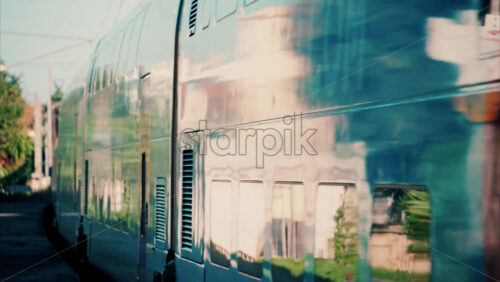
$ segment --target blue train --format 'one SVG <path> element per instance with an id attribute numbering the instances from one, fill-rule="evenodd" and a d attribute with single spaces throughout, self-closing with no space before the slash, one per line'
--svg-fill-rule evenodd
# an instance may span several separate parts
<path id="1" fill-rule="evenodd" d="M 500 281 L 500 4 L 498 0 L 405 0 L 185 0 L 177 1 L 155 0 L 141 3 L 128 18 L 100 40 L 86 70 L 74 80 L 62 103 L 52 191 L 59 232 L 75 247 L 82 258 L 99 267 L 119 281 L 397 281 Z"/>

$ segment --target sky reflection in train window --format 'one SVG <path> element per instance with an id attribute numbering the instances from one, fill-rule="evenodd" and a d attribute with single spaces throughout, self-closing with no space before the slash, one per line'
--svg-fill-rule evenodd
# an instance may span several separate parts
<path id="1" fill-rule="evenodd" d="M 264 227 L 265 229 L 264 205 L 265 199 L 263 182 L 241 182 L 239 187 L 238 206 L 238 248 L 237 255 L 239 271 L 252 276 L 258 277 L 262 277 L 262 265 L 264 245 Z"/>
<path id="2" fill-rule="evenodd" d="M 314 246 L 315 268 L 315 281 L 350 281 L 355 278 L 357 265 L 357 248 L 358 238 L 357 229 L 358 217 L 357 210 L 358 204 L 357 191 L 353 185 L 326 184 L 320 184 L 318 188 L 316 199 L 315 222 L 315 242 Z"/>
<path id="3" fill-rule="evenodd" d="M 232 213 L 231 206 L 231 182 L 215 180 L 211 182 L 210 205 L 210 259 L 212 263 L 229 268 L 230 260 L 231 236 L 231 217 Z"/>
<path id="4" fill-rule="evenodd" d="M 282 182 L 275 184 L 272 194 L 272 273 L 273 281 L 303 281 L 304 273 L 304 255 L 305 203 L 303 183 L 293 182 Z"/>
<path id="5" fill-rule="evenodd" d="M 223 19 L 236 11 L 237 5 L 238 4 L 237 0 L 217 0 L 217 7 L 216 11 L 217 15 L 217 20 L 219 21 Z"/>
<path id="6" fill-rule="evenodd" d="M 370 241 L 370 261 L 372 269 L 372 278 L 388 281 L 398 281 L 402 280 L 409 281 L 429 281 L 431 269 L 430 252 L 430 235 L 431 213 L 429 192 L 422 186 L 392 185 L 388 187 L 381 186 L 375 188 L 373 197 L 372 216 L 372 229 Z"/>

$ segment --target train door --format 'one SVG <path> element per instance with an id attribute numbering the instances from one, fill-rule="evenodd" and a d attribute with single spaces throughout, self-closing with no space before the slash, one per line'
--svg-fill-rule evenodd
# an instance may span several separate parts
<path id="1" fill-rule="evenodd" d="M 170 188 L 167 180 L 170 173 L 170 142 L 168 138 L 153 138 L 161 135 L 162 129 L 158 124 L 161 120 L 161 126 L 168 127 L 168 120 L 162 118 L 168 117 L 168 111 L 160 112 L 161 106 L 167 104 L 166 100 L 165 89 L 161 87 L 164 79 L 158 71 L 153 69 L 141 75 L 140 86 L 140 127 L 139 131 L 141 158 L 140 218 L 139 259 L 139 277 L 145 280 L 158 279 L 163 275 L 167 258 L 170 225 L 169 221 L 170 199 Z"/>
<path id="2" fill-rule="evenodd" d="M 146 173 L 146 154 L 144 151 L 141 155 L 141 175 L 140 198 L 140 219 L 139 238 L 138 243 L 139 241 L 139 278 L 142 282 L 146 277 L 146 250 L 147 240 L 148 236 L 146 236 L 147 231 L 148 211 L 148 205 L 146 189 Z"/>
<path id="3" fill-rule="evenodd" d="M 75 122 L 73 138 L 74 138 L 73 143 L 73 187 L 72 194 L 73 198 L 72 207 L 73 207 L 72 211 L 73 215 L 78 213 L 77 204 L 79 199 L 78 198 L 78 192 L 80 188 L 79 186 L 78 173 L 78 164 L 77 166 L 78 160 L 78 144 L 79 140 L 78 135 L 79 137 L 78 120 L 79 116 L 78 113 L 75 113 Z"/>
<path id="4" fill-rule="evenodd" d="M 171 233 L 172 200 L 171 157 L 172 132 L 174 132 L 173 113 L 174 103 L 172 93 L 173 86 L 174 42 L 169 39 L 174 37 L 178 5 L 164 1 L 151 1 L 145 13 L 141 29 L 137 54 L 137 63 L 139 67 L 140 81 L 139 93 L 140 105 L 139 133 L 140 145 L 140 152 L 146 152 L 144 175 L 143 199 L 142 204 L 146 209 L 141 226 L 142 232 L 140 242 L 140 277 L 149 281 L 163 279 L 163 275 L 172 275 L 172 269 L 165 271 L 167 262 L 172 262 L 174 258 L 171 242 L 172 238 Z"/>
<path id="5" fill-rule="evenodd" d="M 142 152 L 140 156 L 140 193 L 139 216 L 140 221 L 139 228 L 138 253 L 139 257 L 139 267 L 138 272 L 140 280 L 148 280 L 147 269 L 147 246 L 150 240 L 149 223 L 148 224 L 149 214 L 150 195 L 148 187 L 148 171 L 150 162 L 147 160 L 151 158 L 151 152 L 149 149 L 149 140 L 151 137 L 149 130 L 150 111 L 146 102 L 146 98 L 150 92 L 150 73 L 146 73 L 140 76 L 139 94 L 140 104 L 139 144 L 140 152 Z"/>

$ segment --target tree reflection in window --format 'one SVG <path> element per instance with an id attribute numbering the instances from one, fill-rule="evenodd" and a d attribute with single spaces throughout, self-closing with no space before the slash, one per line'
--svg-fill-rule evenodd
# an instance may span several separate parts
<path id="1" fill-rule="evenodd" d="M 431 216 L 430 197 L 427 189 L 423 186 L 397 185 L 381 185 L 376 187 L 373 195 L 372 218 L 372 230 L 370 242 L 372 277 L 376 279 L 382 279 L 388 281 L 406 281 L 411 280 L 426 281 L 430 279 L 431 264 L 430 259 L 430 232 Z"/>
<path id="2" fill-rule="evenodd" d="M 315 281 L 354 281 L 356 276 L 357 268 L 357 254 L 358 236 L 357 231 L 358 217 L 357 210 L 358 204 L 357 191 L 353 185 L 333 184 L 327 183 L 319 185 L 316 197 L 315 226 L 315 242 L 314 246 L 315 268 Z"/>

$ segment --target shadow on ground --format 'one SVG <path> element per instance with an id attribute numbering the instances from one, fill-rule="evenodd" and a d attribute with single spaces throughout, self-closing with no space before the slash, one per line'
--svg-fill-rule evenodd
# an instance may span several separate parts
<path id="1" fill-rule="evenodd" d="M 28 195 L 18 194 L 9 196 L 1 195 L 0 200 L 0 281 L 86 281 L 113 281 L 110 277 L 93 266 L 82 262 L 77 256 L 73 248 L 59 233 L 53 224 L 55 215 L 50 200 L 50 192 L 45 192 Z"/>

